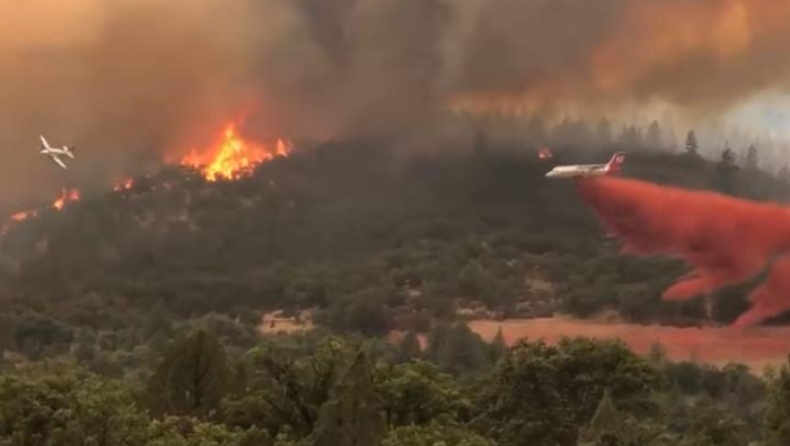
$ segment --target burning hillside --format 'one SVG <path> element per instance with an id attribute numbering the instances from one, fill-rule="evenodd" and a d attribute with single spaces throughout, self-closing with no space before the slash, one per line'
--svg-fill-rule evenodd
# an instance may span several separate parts
<path id="1" fill-rule="evenodd" d="M 204 150 L 192 150 L 177 163 L 199 170 L 208 181 L 229 180 L 236 180 L 252 172 L 257 165 L 276 158 L 289 156 L 293 148 L 292 143 L 278 138 L 274 144 L 267 145 L 251 141 L 240 136 L 237 122 L 228 123 L 222 133 L 210 147 Z M 80 192 L 76 189 L 63 189 L 60 196 L 49 206 L 59 211 L 63 209 L 67 202 L 80 200 Z M 5 233 L 10 225 L 37 216 L 39 211 L 34 209 L 15 212 L 0 230 L 0 233 Z M 136 184 L 133 178 L 127 178 L 113 185 L 113 192 L 121 192 L 131 189 Z M 164 187 L 169 188 L 165 183 Z"/>
<path id="2" fill-rule="evenodd" d="M 70 201 L 78 201 L 80 198 L 80 192 L 76 189 L 63 189 L 61 195 L 58 199 L 53 202 L 52 207 L 58 210 L 62 210 L 65 204 Z"/>
<path id="3" fill-rule="evenodd" d="M 63 189 L 60 196 L 50 204 L 50 208 L 61 211 L 68 202 L 76 201 L 80 201 L 80 192 L 76 189 Z M 12 215 L 0 230 L 0 234 L 7 232 L 9 226 L 14 223 L 23 221 L 38 215 L 38 210 L 34 209 L 29 210 L 19 211 Z"/>
<path id="4" fill-rule="evenodd" d="M 292 150 L 292 144 L 279 138 L 274 145 L 269 146 L 246 140 L 238 134 L 238 127 L 236 123 L 231 122 L 225 128 L 220 138 L 207 150 L 192 150 L 181 160 L 181 164 L 199 169 L 207 180 L 216 181 L 221 179 L 232 180 L 237 179 L 249 173 L 259 164 L 273 159 L 277 157 L 287 157 Z"/>

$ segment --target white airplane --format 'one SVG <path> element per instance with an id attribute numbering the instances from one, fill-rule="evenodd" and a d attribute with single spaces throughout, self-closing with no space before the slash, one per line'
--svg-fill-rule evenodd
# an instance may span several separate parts
<path id="1" fill-rule="evenodd" d="M 58 156 L 67 156 L 74 159 L 74 153 L 77 149 L 74 147 L 64 146 L 61 148 L 52 148 L 44 137 L 40 135 L 41 143 L 42 143 L 40 153 L 48 156 L 63 169 L 67 169 L 67 167 L 63 161 Z"/>
<path id="2" fill-rule="evenodd" d="M 572 178 L 609 175 L 620 171 L 625 160 L 626 152 L 616 152 L 608 163 L 604 164 L 570 165 L 554 167 L 551 171 L 546 174 L 546 178 Z"/>

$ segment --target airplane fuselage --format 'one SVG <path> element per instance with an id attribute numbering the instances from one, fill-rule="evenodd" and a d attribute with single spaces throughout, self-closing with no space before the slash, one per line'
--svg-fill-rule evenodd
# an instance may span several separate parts
<path id="1" fill-rule="evenodd" d="M 548 178 L 570 178 L 589 177 L 610 175 L 620 171 L 625 159 L 625 152 L 616 152 L 607 164 L 593 164 L 575 165 L 557 166 L 545 175 Z"/>
<path id="2" fill-rule="evenodd" d="M 600 165 L 584 165 L 562 166 L 557 166 L 545 175 L 548 178 L 568 178 L 592 176 L 601 176 L 606 175 L 606 167 L 605 163 Z"/>
<path id="3" fill-rule="evenodd" d="M 73 153 L 69 149 L 50 148 L 45 149 L 41 149 L 40 153 L 50 156 L 67 156 L 73 159 L 74 157 Z"/>

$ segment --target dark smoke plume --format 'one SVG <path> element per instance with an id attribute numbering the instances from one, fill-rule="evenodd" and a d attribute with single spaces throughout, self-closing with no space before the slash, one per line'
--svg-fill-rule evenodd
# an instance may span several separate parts
<path id="1" fill-rule="evenodd" d="M 25 195 L 52 196 L 64 183 L 97 184 L 130 169 L 161 160 L 163 152 L 185 152 L 210 140 L 227 120 L 247 114 L 245 134 L 262 139 L 280 136 L 315 139 L 402 133 L 419 126 L 415 134 L 429 138 L 431 124 L 450 108 L 464 107 L 474 110 L 511 106 L 542 111 L 569 104 L 599 112 L 658 99 L 677 103 L 697 112 L 717 113 L 719 106 L 732 104 L 765 87 L 787 87 L 790 6 L 779 0 L 358 0 L 69 0 L 2 1 L 0 15 L 6 19 L 0 33 L 0 127 L 0 202 Z M 73 171 L 55 173 L 35 155 L 36 134 L 45 132 L 55 144 L 75 144 L 83 149 Z M 440 133 L 453 136 L 453 130 L 443 125 Z"/>
<path id="2" fill-rule="evenodd" d="M 734 323 L 740 326 L 753 325 L 790 309 L 790 244 L 790 209 L 769 204 L 760 204 L 707 192 L 700 192 L 656 185 L 634 180 L 605 177 L 580 179 L 577 183 L 579 192 L 586 203 L 594 209 L 604 227 L 623 240 L 622 253 L 643 256 L 656 255 L 677 256 L 694 269 L 665 291 L 662 297 L 667 300 L 685 300 L 711 293 L 726 286 L 742 283 L 756 276 L 768 265 L 770 271 L 767 281 L 752 292 L 749 297 L 752 307 Z"/>

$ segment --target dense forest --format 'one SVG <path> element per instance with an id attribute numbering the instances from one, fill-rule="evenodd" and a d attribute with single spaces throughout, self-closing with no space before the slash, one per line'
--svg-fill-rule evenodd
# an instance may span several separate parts
<path id="1" fill-rule="evenodd" d="M 310 446 L 315 445 L 350 446 L 577 446 L 620 445 L 643 446 L 783 446 L 790 442 L 790 369 L 787 364 L 759 379 L 737 364 L 720 368 L 667 361 L 659 344 L 644 359 L 617 341 L 596 341 L 584 338 L 567 339 L 554 346 L 524 340 L 507 349 L 499 335 L 489 345 L 462 324 L 436 326 L 423 350 L 411 331 L 396 345 L 316 332 L 268 337 L 243 350 L 244 339 L 225 344 L 210 325 L 175 334 L 169 344 L 155 349 L 140 374 L 116 375 L 101 366 L 89 347 L 77 349 L 72 360 L 47 360 L 0 373 L 0 445 Z"/>
<path id="2" fill-rule="evenodd" d="M 605 238 L 591 212 L 580 201 L 571 182 L 546 180 L 543 175 L 556 163 L 584 161 L 606 162 L 613 150 L 594 152 L 557 147 L 551 160 L 539 159 L 536 148 L 500 146 L 479 138 L 472 150 L 404 157 L 369 142 L 331 143 L 259 165 L 251 175 L 234 181 L 207 181 L 196 170 L 170 166 L 153 175 L 135 178 L 127 187 L 69 202 L 63 209 L 42 209 L 36 217 L 9 224 L 0 243 L 0 346 L 27 359 L 57 356 L 75 345 L 81 337 L 112 343 L 129 352 L 152 339 L 151 320 L 167 317 L 183 325 L 208 316 L 223 318 L 253 330 L 267 311 L 282 310 L 294 315 L 309 309 L 314 323 L 341 333 L 383 336 L 395 329 L 426 333 L 438 322 L 465 317 L 494 318 L 551 316 L 560 312 L 586 318 L 608 309 L 629 321 L 682 325 L 705 323 L 708 316 L 700 299 L 683 304 L 662 302 L 659 293 L 685 269 L 675 260 L 620 257 L 616 241 Z M 784 200 L 790 192 L 786 179 L 757 170 L 756 150 L 748 156 L 755 162 L 740 167 L 728 148 L 716 162 L 699 157 L 692 134 L 685 150 L 674 153 L 644 149 L 630 152 L 622 175 L 691 188 L 710 189 L 759 200 Z M 746 285 L 720 292 L 711 316 L 715 322 L 728 323 L 744 310 Z"/>
<path id="3" fill-rule="evenodd" d="M 685 267 L 673 260 L 624 258 L 576 195 L 572 182 L 546 180 L 543 175 L 556 163 L 605 162 L 617 146 L 594 151 L 555 146 L 552 159 L 537 157 L 538 147 L 512 147 L 480 139 L 470 151 L 444 151 L 406 157 L 370 142 L 331 143 L 259 165 L 249 176 L 233 181 L 208 181 L 194 169 L 171 166 L 107 192 L 38 211 L 36 216 L 8 222 L 0 243 L 0 445 L 380 445 L 384 446 L 605 445 L 786 445 L 790 439 L 790 367 L 756 377 L 744 366 L 715 367 L 669 361 L 658 344 L 645 359 L 619 343 L 570 338 L 555 346 L 524 340 L 508 348 L 500 334 L 488 344 L 466 326 L 464 318 L 548 317 L 560 313 L 590 318 L 606 310 L 631 321 L 684 325 L 731 321 L 743 310 L 746 285 L 721 292 L 710 316 L 701 302 L 663 303 L 658 295 Z M 760 200 L 784 201 L 790 194 L 786 168 L 775 175 L 758 170 L 754 148 L 741 164 L 728 148 L 717 161 L 702 159 L 691 134 L 686 149 L 675 153 L 645 148 L 631 152 L 622 175 Z M 277 309 L 291 315 L 309 314 L 317 329 L 299 334 L 260 335 L 261 316 Z"/>

